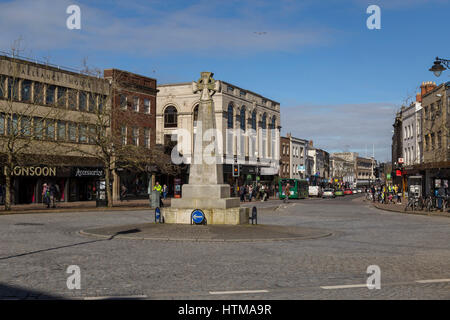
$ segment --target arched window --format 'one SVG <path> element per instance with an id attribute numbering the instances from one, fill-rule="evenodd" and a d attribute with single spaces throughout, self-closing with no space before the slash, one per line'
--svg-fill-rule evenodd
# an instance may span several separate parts
<path id="1" fill-rule="evenodd" d="M 266 129 L 267 121 L 267 115 L 268 114 L 264 113 L 262 119 L 262 129 Z"/>
<path id="2" fill-rule="evenodd" d="M 194 107 L 193 116 L 193 126 L 196 127 L 197 125 L 198 117 L 199 105 L 197 105 Z"/>
<path id="3" fill-rule="evenodd" d="M 228 109 L 228 116 L 227 120 L 228 128 L 232 128 L 234 127 L 233 124 L 234 121 L 233 120 L 234 113 L 233 109 L 233 105 L 231 104 L 229 104 Z"/>
<path id="4" fill-rule="evenodd" d="M 167 128 L 172 128 L 177 127 L 177 109 L 173 106 L 169 106 L 165 109 L 164 114 L 164 127 Z"/>
<path id="5" fill-rule="evenodd" d="M 252 129 L 256 130 L 256 111 L 255 109 L 252 113 Z"/>
<path id="6" fill-rule="evenodd" d="M 273 116 L 272 119 L 271 125 L 271 129 L 275 129 L 276 123 L 276 116 Z"/>
<path id="7" fill-rule="evenodd" d="M 245 121 L 245 106 L 242 106 L 240 113 L 240 127 L 244 132 L 245 130 L 245 126 L 246 128 Z"/>

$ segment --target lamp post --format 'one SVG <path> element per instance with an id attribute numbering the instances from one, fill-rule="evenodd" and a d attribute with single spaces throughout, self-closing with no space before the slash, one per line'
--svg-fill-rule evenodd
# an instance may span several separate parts
<path id="1" fill-rule="evenodd" d="M 449 69 L 450 69 L 450 60 L 444 59 L 442 59 L 438 57 L 436 57 L 436 61 L 435 59 L 433 66 L 428 70 L 432 72 L 433 72 L 436 77 L 439 77 L 444 70 Z"/>

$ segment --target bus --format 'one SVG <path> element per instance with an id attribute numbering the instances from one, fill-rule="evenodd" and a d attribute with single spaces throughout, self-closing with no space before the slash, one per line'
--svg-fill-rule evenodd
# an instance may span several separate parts
<path id="1" fill-rule="evenodd" d="M 285 188 L 288 183 L 289 183 L 290 188 L 290 192 L 289 199 L 301 199 L 308 198 L 309 190 L 308 191 L 309 185 L 309 184 L 307 180 L 301 179 L 303 180 L 295 179 L 280 179 L 279 182 L 279 199 L 283 199 L 286 197 L 285 192 Z"/>

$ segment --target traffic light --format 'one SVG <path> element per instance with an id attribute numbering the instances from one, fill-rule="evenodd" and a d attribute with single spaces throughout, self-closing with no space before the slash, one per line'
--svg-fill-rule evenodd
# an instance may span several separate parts
<path id="1" fill-rule="evenodd" d="M 233 177 L 239 177 L 240 173 L 239 175 L 239 164 L 233 163 L 232 168 Z"/>

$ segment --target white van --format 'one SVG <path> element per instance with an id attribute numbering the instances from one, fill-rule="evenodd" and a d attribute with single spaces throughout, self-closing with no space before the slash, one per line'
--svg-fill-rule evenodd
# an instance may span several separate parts
<path id="1" fill-rule="evenodd" d="M 322 197 L 322 188 L 319 186 L 309 186 L 309 196 L 320 197 Z"/>

